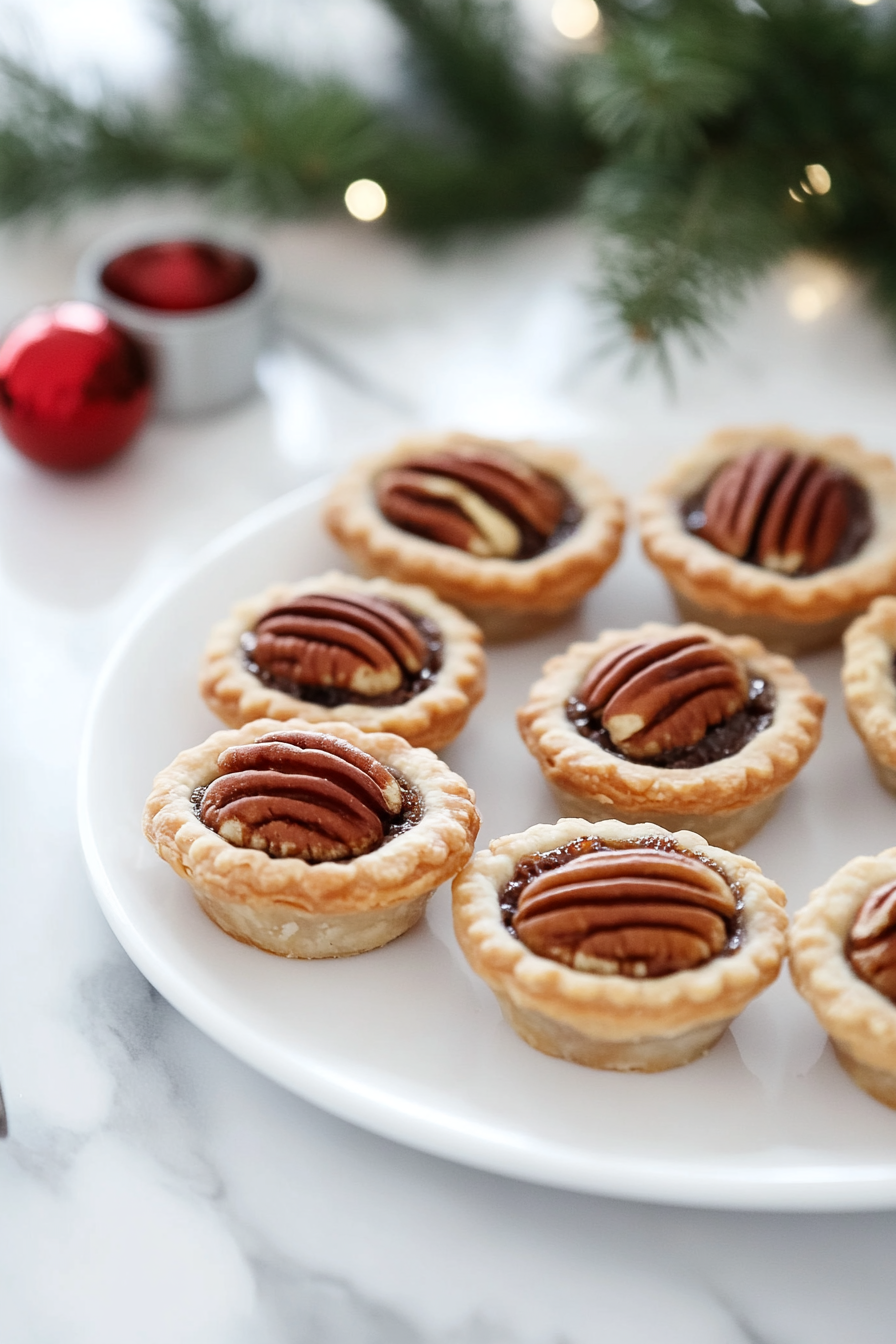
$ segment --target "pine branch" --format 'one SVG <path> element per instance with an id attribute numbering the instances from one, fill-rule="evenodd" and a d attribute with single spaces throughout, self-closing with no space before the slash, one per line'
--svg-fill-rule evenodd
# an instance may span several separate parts
<path id="1" fill-rule="evenodd" d="M 173 166 L 160 144 L 154 117 L 144 108 L 124 99 L 107 97 L 99 109 L 83 108 L 58 86 L 14 60 L 0 56 L 0 86 L 7 111 L 0 128 L 0 218 L 12 218 L 36 209 L 56 214 L 74 199 L 88 199 L 107 195 L 112 181 L 118 191 L 168 180 Z"/>
<path id="2" fill-rule="evenodd" d="M 312 205 L 338 200 L 348 183 L 362 174 L 381 153 L 384 139 L 378 111 L 346 83 L 331 77 L 301 77 L 287 67 L 240 49 L 229 26 L 215 18 L 202 0 L 168 0 L 172 29 L 180 57 L 181 79 L 180 102 L 171 118 L 169 133 L 172 150 L 196 181 L 211 181 L 222 191 L 245 206 L 276 214 L 301 213 Z"/>
<path id="3" fill-rule="evenodd" d="M 410 61 L 419 71 L 423 85 L 447 113 L 475 139 L 485 144 L 503 146 L 513 144 L 538 118 L 538 108 L 530 83 L 523 73 L 519 29 L 510 0 L 383 0 L 384 5 L 399 21 L 409 40 Z"/>
<path id="4" fill-rule="evenodd" d="M 597 165 L 601 153 L 580 117 L 571 62 L 559 61 L 535 77 L 529 65 L 512 3 L 507 0 L 383 0 L 407 34 L 409 60 L 437 114 L 435 130 L 423 138 L 400 134 L 382 172 L 383 183 L 390 191 L 395 221 L 415 231 L 442 233 L 464 224 L 512 222 L 567 209 L 578 202 L 583 175 Z"/>
<path id="5" fill-rule="evenodd" d="M 738 9 L 724 0 L 670 0 L 634 16 L 616 12 L 612 42 L 582 73 L 582 102 L 591 129 L 613 146 L 611 162 L 588 190 L 588 208 L 598 231 L 600 255 L 606 270 L 601 292 L 636 334 L 662 343 L 675 331 L 697 343 L 752 283 L 793 246 L 829 249 L 864 267 L 885 307 L 894 312 L 896 266 L 881 267 L 883 249 L 860 245 L 863 229 L 876 240 L 894 228 L 894 135 L 887 129 L 896 125 L 896 23 L 892 13 L 875 19 L 830 0 L 766 0 L 762 11 Z M 824 163 L 833 184 L 830 194 L 817 194 L 805 180 L 806 164 Z"/>
<path id="6" fill-rule="evenodd" d="M 606 143 L 634 156 L 659 161 L 706 149 L 707 125 L 729 114 L 748 91 L 743 49 L 734 61 L 724 40 L 731 15 L 730 5 L 706 0 L 706 10 L 676 25 L 629 22 L 618 26 L 607 56 L 593 60 L 584 68 L 580 82 L 580 99 L 589 125 Z"/>
<path id="7" fill-rule="evenodd" d="M 741 186 L 724 161 L 700 165 L 689 176 L 677 175 L 671 168 L 660 178 L 654 167 L 631 163 L 615 165 L 596 177 L 585 204 L 600 225 L 595 237 L 602 278 L 596 294 L 608 303 L 637 340 L 663 346 L 670 333 L 682 334 L 693 348 L 699 348 L 702 338 L 714 330 L 754 278 L 786 253 L 789 237 Z"/>
<path id="8" fill-rule="evenodd" d="M 566 208 L 575 202 L 584 172 L 598 161 L 593 145 L 581 125 L 568 68 L 552 70 L 538 90 L 532 87 L 505 0 L 387 0 L 407 27 L 409 46 L 419 63 L 439 72 L 430 92 L 441 114 L 435 129 L 421 131 L 414 107 L 378 107 L 336 77 L 302 76 L 285 65 L 242 49 L 228 24 L 214 15 L 205 0 L 167 0 L 169 24 L 179 57 L 179 75 L 173 99 L 165 114 L 107 95 L 96 109 L 79 107 L 61 87 L 10 61 L 0 72 L 0 175 L 0 215 L 10 216 L 36 209 L 58 211 L 84 197 L 111 195 L 146 185 L 188 186 L 213 191 L 229 204 L 276 215 L 292 215 L 339 201 L 350 180 L 367 175 L 384 183 L 390 199 L 390 219 L 417 233 L 440 233 L 463 225 L 514 221 Z"/>

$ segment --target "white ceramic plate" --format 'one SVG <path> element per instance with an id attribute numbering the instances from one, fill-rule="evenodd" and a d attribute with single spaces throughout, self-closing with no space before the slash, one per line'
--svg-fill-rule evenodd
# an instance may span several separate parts
<path id="1" fill-rule="evenodd" d="M 317 522 L 323 482 L 277 501 L 226 534 L 139 619 L 114 652 L 98 687 L 84 744 L 79 801 L 83 845 L 96 892 L 113 929 L 139 968 L 168 1000 L 215 1040 L 284 1086 L 351 1121 L 421 1149 L 497 1172 L 579 1190 L 668 1202 L 741 1208 L 836 1209 L 896 1206 L 896 1115 L 863 1095 L 842 1073 L 813 1017 L 784 976 L 743 1014 L 708 1057 L 685 1068 L 653 1077 L 595 1072 L 543 1056 L 523 1044 L 504 1023 L 491 993 L 468 969 L 452 936 L 448 889 L 438 892 L 423 923 L 387 948 L 345 961 L 307 963 L 281 960 L 230 940 L 200 912 L 188 887 L 155 855 L 140 833 L 141 810 L 156 771 L 218 726 L 196 693 L 195 668 L 208 628 L 238 599 L 277 579 L 320 573 L 341 560 Z M 484 818 L 480 841 L 557 816 L 551 797 L 514 731 L 514 712 L 548 654 L 602 627 L 672 617 L 666 591 L 632 548 L 575 620 L 548 637 L 490 652 L 490 694 L 445 758 L 476 787 Z M 747 849 L 799 906 L 815 886 L 855 853 L 878 851 L 896 840 L 893 799 L 878 788 L 841 709 L 836 652 L 805 660 L 804 667 L 831 701 L 823 744 L 773 820 Z"/>

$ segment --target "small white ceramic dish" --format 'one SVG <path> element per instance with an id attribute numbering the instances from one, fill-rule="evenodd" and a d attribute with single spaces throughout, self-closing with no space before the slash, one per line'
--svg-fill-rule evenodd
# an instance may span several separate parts
<path id="1" fill-rule="evenodd" d="M 337 962 L 286 962 L 231 940 L 202 914 L 189 890 L 155 854 L 141 835 L 140 814 L 154 774 L 182 748 L 203 739 L 216 725 L 195 690 L 196 663 L 209 626 L 237 599 L 278 578 L 313 574 L 341 561 L 317 523 L 323 483 L 274 502 L 222 537 L 137 621 L 110 659 L 96 693 L 83 751 L 79 804 L 83 847 L 101 906 L 130 956 L 163 995 L 203 1031 L 271 1078 L 339 1115 L 391 1138 L 464 1163 L 541 1183 L 639 1199 L 719 1207 L 821 1210 L 896 1207 L 896 1114 L 867 1098 L 839 1069 L 816 1022 L 784 975 L 702 1061 L 664 1075 L 630 1076 L 595 1072 L 540 1055 L 522 1043 L 502 1020 L 492 993 L 469 971 L 453 938 L 447 890 L 438 893 L 419 927 L 380 951 Z M 633 557 L 591 598 L 581 618 L 539 640 L 490 651 L 491 692 L 445 758 L 476 787 L 483 813 L 482 840 L 556 816 L 547 788 L 514 732 L 513 713 L 550 652 L 605 625 L 668 617 L 660 587 L 643 562 Z M 750 851 L 799 905 L 813 886 L 855 852 L 875 852 L 892 842 L 892 800 L 877 787 L 836 697 L 838 656 L 829 653 L 802 664 L 832 699 L 824 744 Z"/>
<path id="2" fill-rule="evenodd" d="M 275 285 L 269 265 L 257 249 L 244 238 L 217 227 L 172 221 L 125 227 L 105 235 L 89 247 L 79 260 L 76 276 L 77 295 L 102 307 L 116 322 L 141 342 L 150 354 L 154 379 L 154 409 L 163 415 L 187 416 L 217 411 L 246 397 L 255 387 L 255 364 L 269 333 Z M 198 239 L 234 249 L 251 258 L 256 268 L 256 280 L 246 292 L 227 302 L 209 308 L 184 312 L 155 310 L 127 301 L 107 289 L 101 277 L 106 264 L 121 253 L 150 243 L 185 239 Z"/>

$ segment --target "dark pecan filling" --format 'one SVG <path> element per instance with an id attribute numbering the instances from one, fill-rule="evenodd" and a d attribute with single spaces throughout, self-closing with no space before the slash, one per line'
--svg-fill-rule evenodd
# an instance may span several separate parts
<path id="1" fill-rule="evenodd" d="M 870 502 L 865 488 L 849 473 L 820 459 L 767 445 L 724 464 L 703 487 L 682 503 L 682 519 L 687 530 L 741 561 L 793 577 L 803 577 L 847 562 L 861 550 L 873 532 Z"/>
<path id="2" fill-rule="evenodd" d="M 500 896 L 502 918 L 507 929 L 535 953 L 594 974 L 619 974 L 635 978 L 653 978 L 697 967 L 718 956 L 731 955 L 742 944 L 742 897 L 717 864 L 684 850 L 668 837 L 650 837 L 627 844 L 610 844 L 595 837 L 582 837 L 558 848 L 523 858 Z"/>
<path id="3" fill-rule="evenodd" d="M 693 769 L 725 759 L 738 753 L 757 735 L 769 727 L 774 717 L 775 695 L 773 684 L 753 675 L 749 682 L 748 699 L 744 707 L 726 720 L 708 729 L 704 737 L 696 744 L 666 751 L 651 757 L 645 763 L 660 769 Z M 595 721 L 588 709 L 575 695 L 567 701 L 567 716 L 578 732 L 612 754 L 630 760 L 622 749 L 616 746 L 599 720 Z"/>

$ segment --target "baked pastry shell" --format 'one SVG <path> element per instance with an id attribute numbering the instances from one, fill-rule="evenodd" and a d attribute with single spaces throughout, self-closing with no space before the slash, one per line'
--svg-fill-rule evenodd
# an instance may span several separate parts
<path id="1" fill-rule="evenodd" d="M 486 688 L 486 665 L 480 629 L 425 587 L 398 584 L 383 578 L 368 580 L 331 571 L 320 576 L 292 583 L 279 583 L 237 604 L 229 616 L 213 628 L 202 659 L 199 678 L 200 692 L 211 710 L 229 726 L 237 728 L 262 716 L 282 720 L 300 717 L 313 724 L 338 720 L 369 732 L 395 732 L 414 746 L 437 750 L 457 737 Z M 433 684 L 403 704 L 388 707 L 349 702 L 331 707 L 314 704 L 267 685 L 247 669 L 240 642 L 242 635 L 253 629 L 264 614 L 307 593 L 370 594 L 394 601 L 417 615 L 431 619 L 441 630 L 443 644 L 442 665 Z"/>
<path id="2" fill-rule="evenodd" d="M 506 443 L 463 434 L 408 438 L 391 451 L 359 460 L 335 485 L 324 507 L 324 522 L 335 539 L 343 546 L 363 575 L 382 574 L 396 581 L 429 585 L 442 599 L 459 607 L 480 625 L 489 640 L 524 637 L 556 622 L 600 580 L 618 556 L 625 524 L 625 505 L 600 474 L 589 467 L 572 451 L 525 441 Z M 411 457 L 464 445 L 508 449 L 533 467 L 559 479 L 581 508 L 582 517 L 574 532 L 560 544 L 530 559 L 483 558 L 416 536 L 389 523 L 377 509 L 373 486 L 379 474 Z"/>
<path id="3" fill-rule="evenodd" d="M 844 637 L 844 659 L 841 676 L 847 710 L 851 723 L 862 740 L 882 785 L 896 794 L 896 685 L 894 681 L 894 656 L 896 652 L 896 597 L 884 596 L 874 600 L 867 612 L 850 625 Z"/>
<path id="4" fill-rule="evenodd" d="M 717 432 L 690 453 L 677 459 L 663 476 L 650 486 L 638 503 L 638 520 L 643 550 L 669 581 L 684 619 L 701 619 L 727 632 L 751 633 L 773 648 L 793 655 L 837 642 L 849 622 L 875 597 L 896 588 L 896 467 L 887 455 L 867 453 L 853 438 L 844 436 L 812 437 L 785 426 L 775 426 L 729 429 Z M 770 442 L 794 452 L 816 456 L 851 473 L 867 491 L 872 517 L 872 535 L 856 556 L 844 563 L 805 577 L 789 577 L 733 558 L 686 530 L 681 514 L 682 502 L 701 489 L 725 462 Z"/>
<path id="5" fill-rule="evenodd" d="M 868 895 L 877 887 L 896 880 L 896 848 L 890 848 L 875 856 L 858 856 L 842 867 L 823 886 L 813 891 L 807 904 L 795 915 L 789 935 L 790 970 L 795 985 L 828 1033 L 842 1066 L 868 1094 L 896 1109 L 896 1005 L 856 974 L 845 955 L 845 946 L 858 910 Z"/>
<path id="6" fill-rule="evenodd" d="M 680 830 L 670 836 L 682 850 L 708 858 L 721 869 L 741 900 L 742 943 L 732 955 L 718 957 L 698 968 L 650 979 L 590 974 L 534 954 L 504 926 L 499 897 L 522 858 L 554 849 L 586 835 L 623 845 L 671 833 L 649 823 L 631 826 L 617 821 L 590 823 L 580 818 L 564 818 L 552 825 L 542 825 L 492 841 L 488 849 L 479 851 L 453 883 L 454 926 L 458 940 L 471 967 L 493 990 L 508 1021 L 527 1042 L 544 1052 L 594 1067 L 652 1072 L 684 1064 L 706 1052 L 745 1005 L 777 977 L 785 948 L 784 892 L 751 861 L 708 845 L 699 834 Z"/>
<path id="7" fill-rule="evenodd" d="M 143 832 L 163 859 L 190 884 L 203 910 L 230 935 L 281 956 L 311 958 L 341 956 L 369 950 L 393 939 L 417 922 L 434 890 L 458 871 L 471 855 L 480 823 L 472 790 L 428 749 L 414 748 L 394 734 L 367 734 L 343 722 L 311 724 L 304 720 L 261 719 L 239 729 L 218 731 L 200 745 L 182 752 L 156 778 L 144 811 Z M 217 759 L 225 748 L 253 742 L 265 734 L 288 729 L 321 731 L 354 744 L 402 776 L 420 792 L 424 814 L 416 825 L 386 841 L 378 849 L 349 861 L 310 864 L 299 858 L 272 858 L 265 852 L 231 845 L 199 820 L 190 800 L 194 790 L 218 777 Z"/>
<path id="8" fill-rule="evenodd" d="M 698 623 L 676 627 L 650 622 L 632 630 L 605 630 L 596 641 L 575 643 L 563 654 L 550 659 L 517 716 L 520 733 L 566 813 L 575 812 L 593 821 L 611 817 L 629 822 L 648 821 L 672 829 L 689 825 L 714 844 L 734 849 L 755 833 L 774 811 L 783 792 L 810 757 L 820 738 L 825 700 L 788 658 L 770 653 L 760 642 L 747 636 L 729 637 Z M 728 650 L 750 670 L 775 686 L 775 705 L 771 724 L 730 757 L 693 768 L 661 768 L 613 754 L 579 733 L 567 716 L 566 705 L 592 666 L 613 649 L 633 642 L 661 640 L 687 634 L 699 635 Z"/>

